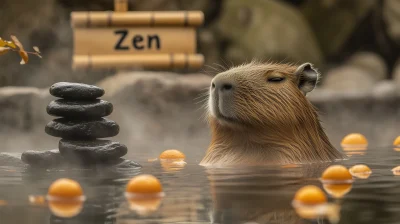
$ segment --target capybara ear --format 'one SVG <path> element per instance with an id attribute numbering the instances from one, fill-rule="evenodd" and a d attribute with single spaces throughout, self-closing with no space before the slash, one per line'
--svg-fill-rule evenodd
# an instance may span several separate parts
<path id="1" fill-rule="evenodd" d="M 298 86 L 301 92 L 305 95 L 314 89 L 317 83 L 319 77 L 319 73 L 318 72 L 313 66 L 311 63 L 305 63 L 301 65 L 296 69 L 295 74 L 298 79 Z"/>

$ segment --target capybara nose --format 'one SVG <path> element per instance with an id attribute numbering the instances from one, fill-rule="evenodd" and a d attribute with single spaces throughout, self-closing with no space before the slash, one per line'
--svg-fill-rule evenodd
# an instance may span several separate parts
<path id="1" fill-rule="evenodd" d="M 227 92 L 225 93 L 233 91 L 234 88 L 233 83 L 226 81 L 222 81 L 216 80 L 212 82 L 212 88 L 216 90 L 216 91 L 223 92 Z"/>

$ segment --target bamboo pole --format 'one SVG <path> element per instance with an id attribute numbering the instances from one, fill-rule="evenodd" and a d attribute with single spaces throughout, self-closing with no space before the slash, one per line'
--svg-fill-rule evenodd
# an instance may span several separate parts
<path id="1" fill-rule="evenodd" d="M 202 67 L 204 63 L 204 59 L 203 55 L 199 54 L 156 54 L 150 55 L 73 55 L 73 69 L 76 70 L 86 69 L 89 70 L 104 69 L 113 68 L 121 69 L 136 68 L 167 69 L 197 69 Z"/>
<path id="2" fill-rule="evenodd" d="M 202 25 L 204 21 L 204 14 L 200 11 L 179 11 L 157 12 L 148 12 L 144 11 L 136 12 L 128 11 L 123 13 L 110 11 L 106 12 L 102 11 L 86 11 L 82 12 L 71 12 L 71 25 L 73 28 L 108 27 L 117 27 L 148 26 L 194 26 L 194 27 Z"/>

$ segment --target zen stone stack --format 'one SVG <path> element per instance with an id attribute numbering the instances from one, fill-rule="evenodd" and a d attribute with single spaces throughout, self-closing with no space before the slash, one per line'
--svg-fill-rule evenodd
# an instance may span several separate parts
<path id="1" fill-rule="evenodd" d="M 109 102 L 98 98 L 105 94 L 104 90 L 96 86 L 76 83 L 60 82 L 51 86 L 50 90 L 50 94 L 61 99 L 53 100 L 47 107 L 47 113 L 52 116 L 59 117 L 48 123 L 45 128 L 45 132 L 52 136 L 62 138 L 59 143 L 59 149 L 47 151 L 27 151 L 22 154 L 22 160 L 27 163 L 33 166 L 54 166 L 55 164 L 62 163 L 86 166 L 113 165 L 121 167 L 140 167 L 137 163 L 120 158 L 127 153 L 127 147 L 121 143 L 102 139 L 116 136 L 119 132 L 119 125 L 115 122 L 104 117 L 111 114 L 113 110 L 113 105 Z"/>

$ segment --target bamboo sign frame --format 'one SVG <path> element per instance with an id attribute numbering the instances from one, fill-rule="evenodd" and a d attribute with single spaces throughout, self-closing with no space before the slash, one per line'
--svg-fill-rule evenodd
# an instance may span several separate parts
<path id="1" fill-rule="evenodd" d="M 71 12 L 71 25 L 73 29 L 74 48 L 74 52 L 72 65 L 74 69 L 95 69 L 118 68 L 135 68 L 180 69 L 190 68 L 195 69 L 202 67 L 204 60 L 203 55 L 196 53 L 197 44 L 196 35 L 196 27 L 202 25 L 205 17 L 201 11 L 152 12 L 136 12 L 128 11 L 128 0 L 114 0 L 115 7 L 115 11 L 97 12 Z"/>

